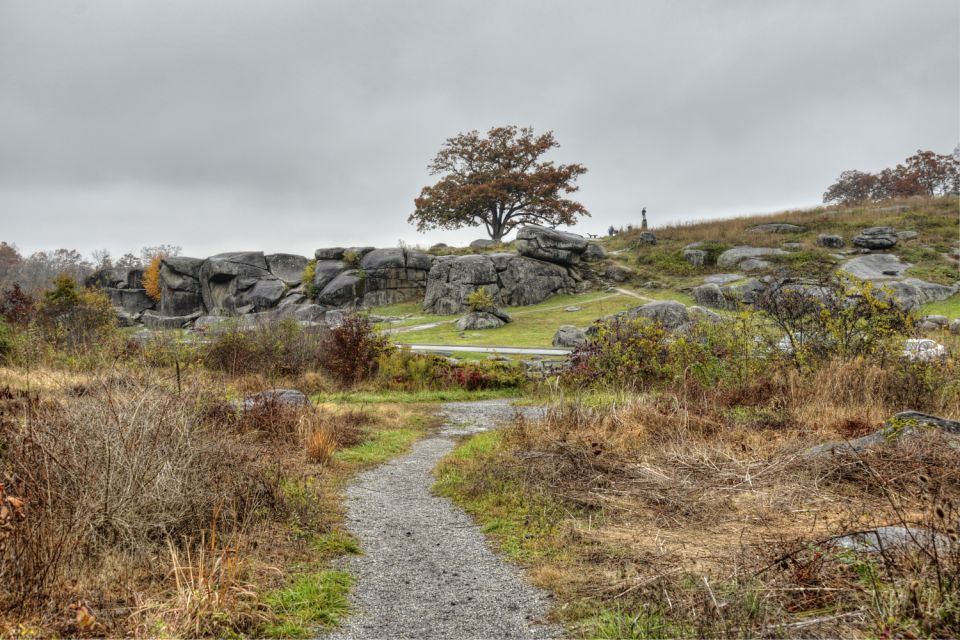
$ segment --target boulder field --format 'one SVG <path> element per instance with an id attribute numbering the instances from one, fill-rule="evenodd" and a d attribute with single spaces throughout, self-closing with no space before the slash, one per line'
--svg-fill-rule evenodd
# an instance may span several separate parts
<path id="1" fill-rule="evenodd" d="M 604 258 L 602 248 L 577 235 L 531 225 L 518 231 L 517 253 L 494 253 L 439 257 L 408 248 L 334 247 L 317 249 L 313 259 L 292 254 L 267 254 L 255 251 L 227 252 L 205 258 L 179 257 L 163 258 L 160 268 L 160 301 L 153 301 L 142 286 L 143 270 L 109 269 L 94 275 L 90 283 L 106 289 L 123 324 L 143 323 L 151 328 L 213 327 L 224 317 L 239 316 L 254 327 L 260 320 L 292 318 L 302 322 L 325 322 L 330 311 L 422 300 L 426 313 L 455 314 L 467 310 L 466 297 L 478 288 L 487 288 L 498 305 L 511 306 L 535 304 L 554 294 L 579 292 L 589 288 L 577 264 Z M 303 273 L 312 265 L 313 277 L 304 284 Z"/>

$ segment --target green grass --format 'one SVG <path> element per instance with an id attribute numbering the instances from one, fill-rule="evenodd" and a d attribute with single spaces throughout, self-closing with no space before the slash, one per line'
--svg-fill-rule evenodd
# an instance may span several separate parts
<path id="1" fill-rule="evenodd" d="M 450 321 L 457 316 L 446 316 L 424 313 L 420 302 L 406 302 L 371 308 L 367 311 L 372 315 L 403 318 L 398 322 L 380 323 L 376 326 L 381 329 L 386 329 L 437 322 Z"/>
<path id="2" fill-rule="evenodd" d="M 384 462 L 395 456 L 405 452 L 422 434 L 422 430 L 409 428 L 372 431 L 368 440 L 353 447 L 337 451 L 334 455 L 336 460 L 352 465 L 364 467 L 373 466 Z"/>
<path id="3" fill-rule="evenodd" d="M 279 638 L 302 638 L 313 637 L 317 628 L 321 627 L 328 628 L 335 626 L 349 612 L 348 595 L 354 581 L 352 576 L 343 571 L 322 571 L 298 575 L 287 587 L 271 591 L 263 599 L 280 621 L 266 626 L 261 631 L 262 637 Z"/>
<path id="4" fill-rule="evenodd" d="M 636 289 L 637 293 L 643 296 L 656 300 L 675 300 L 689 306 L 697 304 L 691 295 L 672 289 L 649 289 L 640 287 Z M 637 304 L 644 304 L 643 300 L 637 300 Z"/>
<path id="5" fill-rule="evenodd" d="M 919 309 L 919 315 L 943 315 L 951 319 L 960 318 L 960 295 L 955 295 L 947 299 L 922 305 Z"/>
<path id="6" fill-rule="evenodd" d="M 402 333 L 393 337 L 396 342 L 419 344 L 536 347 L 550 347 L 553 336 L 561 325 L 568 324 L 583 327 L 589 326 L 593 321 L 603 316 L 644 304 L 643 300 L 617 293 L 593 292 L 588 294 L 555 296 L 540 304 L 506 309 L 513 318 L 512 322 L 500 328 L 462 333 L 450 323 L 429 329 Z M 567 306 L 580 306 L 581 310 L 570 312 L 564 311 Z"/>
<path id="7" fill-rule="evenodd" d="M 481 390 L 473 391 L 461 389 L 406 391 L 396 390 L 368 391 L 349 391 L 325 393 L 320 393 L 312 396 L 314 401 L 322 403 L 355 404 L 375 404 L 379 403 L 400 404 L 412 403 L 417 404 L 509 398 L 517 396 L 520 392 L 514 389 Z"/>
<path id="8" fill-rule="evenodd" d="M 667 613 L 652 609 L 636 612 L 615 608 L 602 610 L 596 615 L 579 624 L 585 637 L 606 640 L 632 640 L 670 638 L 695 637 L 696 631 L 688 626 L 669 621 Z"/>
<path id="9" fill-rule="evenodd" d="M 452 499 L 477 519 L 483 532 L 493 538 L 502 552 L 512 559 L 524 561 L 547 557 L 561 560 L 564 556 L 563 546 L 552 540 L 565 514 L 563 507 L 544 496 L 534 496 L 525 491 L 521 482 L 495 474 L 487 474 L 495 450 L 500 446 L 501 433 L 492 431 L 478 434 L 468 439 L 444 459 L 437 468 L 434 492 Z M 483 490 L 474 490 L 481 485 Z"/>
<path id="10" fill-rule="evenodd" d="M 359 545 L 355 538 L 345 531 L 339 530 L 335 530 L 328 533 L 315 535 L 311 541 L 311 547 L 324 558 L 331 558 L 343 555 L 358 555 L 362 553 Z"/>

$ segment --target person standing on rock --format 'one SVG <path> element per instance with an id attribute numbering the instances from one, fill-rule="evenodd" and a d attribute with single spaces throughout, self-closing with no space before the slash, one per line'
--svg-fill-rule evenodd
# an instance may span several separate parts
<path id="1" fill-rule="evenodd" d="M 646 211 L 647 213 L 646 207 L 643 207 L 642 212 L 642 218 L 641 229 L 645 231 L 648 227 L 648 225 L 646 215 Z"/>

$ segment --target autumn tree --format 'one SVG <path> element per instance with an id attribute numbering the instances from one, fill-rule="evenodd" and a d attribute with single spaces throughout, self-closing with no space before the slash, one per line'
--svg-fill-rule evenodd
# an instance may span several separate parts
<path id="1" fill-rule="evenodd" d="M 441 177 L 434 185 L 424 187 L 415 202 L 415 211 L 408 219 L 421 232 L 432 229 L 448 229 L 484 225 L 491 239 L 499 241 L 519 225 L 532 223 L 552 227 L 575 224 L 578 216 L 590 216 L 582 204 L 564 197 L 577 191 L 576 179 L 588 170 L 580 164 L 558 165 L 540 158 L 548 151 L 559 146 L 551 132 L 536 136 L 530 127 L 505 126 L 491 128 L 484 137 L 476 131 L 460 134 L 447 140 L 428 168 L 431 175 Z"/>
<path id="2" fill-rule="evenodd" d="M 871 198 L 879 177 L 869 173 L 855 170 L 849 170 L 841 173 L 837 181 L 827 189 L 823 196 L 824 203 L 836 202 L 848 205 L 861 203 Z"/>
<path id="3" fill-rule="evenodd" d="M 955 153 L 951 155 L 943 155 L 930 151 L 918 150 L 916 154 L 892 168 L 886 168 L 876 174 L 859 171 L 843 171 L 836 182 L 828 188 L 823 197 L 824 203 L 837 203 L 847 205 L 858 204 L 868 200 L 879 200 L 917 196 L 940 196 L 960 193 L 960 160 Z"/>

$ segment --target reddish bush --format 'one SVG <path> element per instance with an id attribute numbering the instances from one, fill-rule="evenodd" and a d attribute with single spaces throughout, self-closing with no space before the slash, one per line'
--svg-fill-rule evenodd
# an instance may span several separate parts
<path id="1" fill-rule="evenodd" d="M 365 315 L 353 314 L 347 316 L 342 324 L 330 332 L 323 349 L 323 366 L 340 384 L 351 385 L 368 378 L 377 372 L 378 358 L 390 347 L 387 338 L 378 334 Z"/>
<path id="2" fill-rule="evenodd" d="M 19 284 L 15 283 L 0 294 L 0 316 L 11 324 L 18 325 L 26 325 L 30 320 L 36 305 L 34 298 L 27 293 L 23 291 Z"/>

